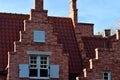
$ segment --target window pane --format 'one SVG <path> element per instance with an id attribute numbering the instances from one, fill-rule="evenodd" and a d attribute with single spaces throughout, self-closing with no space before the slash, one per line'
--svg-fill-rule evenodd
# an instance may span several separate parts
<path id="1" fill-rule="evenodd" d="M 44 57 L 41 57 L 41 60 L 44 60 Z"/>
<path id="2" fill-rule="evenodd" d="M 30 77 L 37 77 L 37 69 L 30 69 Z"/>
<path id="3" fill-rule="evenodd" d="M 34 67 L 32 66 L 34 65 L 30 65 L 30 68 Z"/>
<path id="4" fill-rule="evenodd" d="M 30 59 L 33 59 L 35 57 L 31 56 Z"/>
<path id="5" fill-rule="evenodd" d="M 41 61 L 41 65 L 42 64 L 45 62 Z"/>
<path id="6" fill-rule="evenodd" d="M 41 68 L 44 68 L 43 64 L 42 66 L 41 64 Z"/>
<path id="7" fill-rule="evenodd" d="M 37 58 L 35 55 L 34 57 L 35 61 Z"/>
<path id="8" fill-rule="evenodd" d="M 47 60 L 47 57 L 49 56 L 41 56 L 41 60 Z"/>
<path id="9" fill-rule="evenodd" d="M 104 79 L 108 79 L 108 77 L 104 77 Z"/>
<path id="10" fill-rule="evenodd" d="M 33 61 L 29 62 L 32 63 L 33 63 Z"/>
<path id="11" fill-rule="evenodd" d="M 38 66 L 34 65 L 34 69 L 35 68 Z"/>
<path id="12" fill-rule="evenodd" d="M 48 70 L 46 69 L 40 69 L 40 77 L 48 77 Z"/>
<path id="13" fill-rule="evenodd" d="M 47 57 L 44 57 L 44 60 L 47 60 Z"/>
<path id="14" fill-rule="evenodd" d="M 108 73 L 104 73 L 104 76 L 108 76 Z"/>
<path id="15" fill-rule="evenodd" d="M 44 61 L 44 64 L 47 64 L 47 61 Z"/>

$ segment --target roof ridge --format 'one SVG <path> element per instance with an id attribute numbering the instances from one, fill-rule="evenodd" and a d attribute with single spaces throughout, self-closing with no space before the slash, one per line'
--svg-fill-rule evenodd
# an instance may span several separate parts
<path id="1" fill-rule="evenodd" d="M 26 14 L 18 13 L 10 13 L 4 12 L 0 12 L 0 15 L 28 15 L 30 14 Z"/>
<path id="2" fill-rule="evenodd" d="M 56 18 L 67 19 L 72 19 L 68 17 L 63 17 L 57 16 L 47 16 L 51 18 Z"/>

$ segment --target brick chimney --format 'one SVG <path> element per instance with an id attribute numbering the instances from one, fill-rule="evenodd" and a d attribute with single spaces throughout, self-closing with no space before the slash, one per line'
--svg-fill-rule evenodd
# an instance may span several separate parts
<path id="1" fill-rule="evenodd" d="M 107 37 L 111 35 L 111 30 L 109 29 L 105 29 L 104 32 L 104 37 Z"/>
<path id="2" fill-rule="evenodd" d="M 49 11 L 45 10 L 44 9 L 44 0 L 34 0 L 34 9 L 31 9 L 30 20 L 32 20 L 36 22 L 46 22 L 47 20 L 47 12 Z"/>
<path id="3" fill-rule="evenodd" d="M 35 8 L 33 9 L 40 11 L 44 10 L 43 9 L 44 4 L 43 6 L 43 0 L 34 0 L 35 2 Z"/>
<path id="4" fill-rule="evenodd" d="M 70 8 L 69 17 L 73 19 L 72 20 L 74 25 L 75 28 L 75 26 L 78 21 L 78 9 L 75 7 L 77 6 L 76 3 L 77 0 L 70 0 Z"/>

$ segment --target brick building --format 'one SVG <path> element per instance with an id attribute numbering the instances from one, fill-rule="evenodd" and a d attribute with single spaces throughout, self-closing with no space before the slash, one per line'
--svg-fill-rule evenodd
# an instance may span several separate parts
<path id="1" fill-rule="evenodd" d="M 86 23 L 79 23 L 78 20 L 78 11 L 76 7 L 76 0 L 70 0 L 70 10 L 69 17 L 62 17 L 48 16 L 47 13 L 48 11 L 43 9 L 43 2 L 45 0 L 35 0 L 35 8 L 30 10 L 31 11 L 30 15 L 20 14 L 0 13 L 0 55 L 1 53 L 0 60 L 0 80 L 119 80 L 120 78 L 119 74 L 120 70 L 120 53 L 119 55 L 120 49 L 119 51 L 120 43 L 120 31 L 118 30 L 117 30 L 115 35 L 111 36 L 109 35 L 103 36 L 105 37 L 94 36 L 93 32 L 93 28 L 94 24 Z"/>

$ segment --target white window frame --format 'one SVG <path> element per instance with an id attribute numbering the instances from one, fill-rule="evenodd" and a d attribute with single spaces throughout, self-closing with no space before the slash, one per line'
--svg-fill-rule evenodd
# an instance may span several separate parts
<path id="1" fill-rule="evenodd" d="M 109 71 L 104 71 L 103 74 L 103 80 L 106 80 L 105 77 L 109 77 L 108 78 L 107 80 L 111 80 L 111 72 Z M 105 74 L 106 72 L 107 76 Z"/>
<path id="2" fill-rule="evenodd" d="M 43 52 L 43 51 L 27 51 L 27 53 L 30 57 L 32 54 L 33 56 L 49 56 L 49 65 L 50 67 L 49 67 L 49 70 L 48 70 L 49 72 L 48 73 L 49 73 L 49 76 L 48 79 L 50 79 L 50 78 L 59 78 L 60 75 L 60 72 L 59 71 L 60 71 L 60 66 L 56 64 L 50 64 L 50 55 L 52 55 L 52 52 L 48 51 L 47 52 Z M 38 77 L 35 78 L 35 77 L 28 77 L 32 79 L 39 79 Z M 43 79 L 47 79 L 46 77 L 45 78 L 44 77 L 42 77 Z M 41 79 L 41 78 L 40 79 Z"/>
<path id="3" fill-rule="evenodd" d="M 40 76 L 40 69 L 42 68 L 40 67 L 41 66 L 41 63 L 40 62 L 41 62 L 41 59 L 40 59 L 43 55 L 31 55 L 29 56 L 29 65 L 30 65 L 30 58 L 31 56 L 36 56 L 37 57 L 37 74 L 38 76 L 37 77 L 32 77 L 32 76 L 30 76 L 31 79 L 49 79 L 50 77 L 49 75 L 50 75 L 49 67 L 50 67 L 50 56 L 44 55 L 45 56 L 47 57 L 47 64 L 46 65 L 47 65 L 47 68 L 45 68 L 46 69 L 48 70 L 48 76 L 47 77 L 42 77 Z M 43 68 L 44 69 L 44 68 Z"/>

